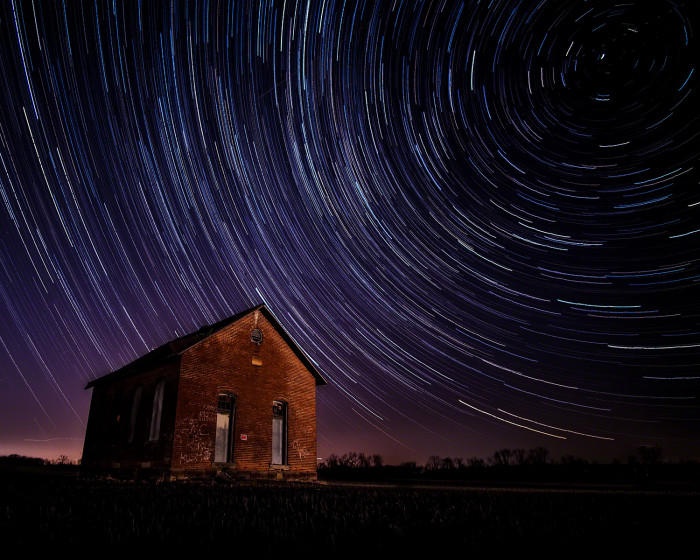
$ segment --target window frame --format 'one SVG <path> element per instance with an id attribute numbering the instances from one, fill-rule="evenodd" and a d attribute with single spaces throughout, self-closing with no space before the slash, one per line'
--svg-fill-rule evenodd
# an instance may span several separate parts
<path id="1" fill-rule="evenodd" d="M 143 390 L 143 385 L 137 385 L 134 389 L 132 396 L 131 411 L 129 421 L 129 429 L 127 441 L 130 444 L 134 442 L 138 417 L 138 412 L 140 407 Z"/>
<path id="2" fill-rule="evenodd" d="M 149 442 L 157 442 L 160 438 L 161 426 L 165 387 L 165 379 L 161 378 L 156 382 L 155 386 L 151 416 L 151 422 L 149 430 Z"/>
<path id="3" fill-rule="evenodd" d="M 237 396 L 234 392 L 222 390 L 218 392 L 216 409 L 217 419 L 217 427 L 218 425 L 218 414 L 227 412 L 229 414 L 228 437 L 226 448 L 226 461 L 216 461 L 217 435 L 215 431 L 214 452 L 214 457 L 213 464 L 220 465 L 233 463 L 234 457 L 234 450 L 235 416 L 237 401 Z M 220 405 L 222 396 L 230 399 L 230 408 L 222 408 Z"/>
<path id="4" fill-rule="evenodd" d="M 271 449 L 271 459 L 270 464 L 272 468 L 288 467 L 288 403 L 284 400 L 280 399 L 276 399 L 272 401 L 273 409 L 272 417 L 273 421 Z M 282 463 L 274 463 L 274 448 L 275 444 L 274 427 L 275 418 L 281 416 L 282 420 L 282 427 L 281 436 L 282 440 L 281 445 Z M 279 405 L 282 407 L 282 414 L 280 415 L 275 414 L 275 407 Z"/>

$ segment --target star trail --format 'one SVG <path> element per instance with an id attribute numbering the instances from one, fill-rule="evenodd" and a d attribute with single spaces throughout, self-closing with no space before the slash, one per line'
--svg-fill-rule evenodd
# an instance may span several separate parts
<path id="1" fill-rule="evenodd" d="M 373 1 L 191 2 L 2 2 L 0 11 L 0 453 L 80 456 L 89 403 L 85 383 L 122 366 L 158 345 L 259 303 L 266 303 L 330 383 L 318 392 L 319 456 L 355 450 L 383 454 L 388 461 L 425 460 L 428 455 L 484 456 L 499 448 L 547 446 L 554 455 L 573 453 L 595 458 L 624 457 L 639 445 L 660 445 L 668 457 L 700 459 L 700 221 L 697 3 L 692 1 L 620 2 L 593 0 Z"/>

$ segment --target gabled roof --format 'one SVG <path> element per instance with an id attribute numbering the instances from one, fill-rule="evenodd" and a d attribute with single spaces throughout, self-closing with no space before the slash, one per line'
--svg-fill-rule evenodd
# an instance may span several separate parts
<path id="1" fill-rule="evenodd" d="M 101 383 L 131 376 L 177 360 L 183 352 L 212 335 L 252 313 L 258 311 L 262 313 L 302 363 L 315 378 L 317 386 L 327 383 L 310 360 L 264 304 L 260 304 L 254 307 L 211 325 L 201 327 L 198 331 L 173 340 L 158 347 L 132 362 L 113 372 L 91 381 L 86 385 L 85 390 Z"/>

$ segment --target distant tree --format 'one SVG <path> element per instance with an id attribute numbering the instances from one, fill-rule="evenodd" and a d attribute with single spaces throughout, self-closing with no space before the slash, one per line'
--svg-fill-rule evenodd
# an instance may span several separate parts
<path id="1" fill-rule="evenodd" d="M 376 454 L 375 454 L 371 456 L 371 458 L 372 466 L 376 468 L 382 468 L 383 466 L 383 459 L 382 455 Z"/>
<path id="2" fill-rule="evenodd" d="M 362 451 L 357 456 L 357 464 L 356 466 L 360 468 L 369 468 L 371 463 L 370 462 L 370 457 L 365 455 Z"/>
<path id="3" fill-rule="evenodd" d="M 434 455 L 429 457 L 427 462 L 425 466 L 426 470 L 432 471 L 437 470 L 440 468 L 441 462 L 441 457 L 436 455 Z"/>
<path id="4" fill-rule="evenodd" d="M 344 466 L 351 467 L 356 467 L 358 464 L 358 454 L 355 452 L 350 452 L 343 455 L 342 459 L 343 459 Z"/>
<path id="5" fill-rule="evenodd" d="M 460 470 L 464 469 L 466 466 L 463 459 L 460 457 L 458 457 L 454 459 L 455 467 Z"/>
<path id="6" fill-rule="evenodd" d="M 527 462 L 533 465 L 542 465 L 546 464 L 548 459 L 549 453 L 548 449 L 544 447 L 536 447 L 528 451 Z"/>
<path id="7" fill-rule="evenodd" d="M 560 462 L 563 465 L 585 465 L 589 463 L 583 457 L 579 456 L 575 456 L 571 454 L 567 454 L 561 457 Z"/>
<path id="8" fill-rule="evenodd" d="M 49 461 L 45 459 L 41 458 L 29 457 L 17 454 L 13 454 L 6 456 L 0 456 L 0 464 L 18 465 L 22 465 L 43 466 L 49 463 Z"/>
<path id="9" fill-rule="evenodd" d="M 450 457 L 444 457 L 440 462 L 439 468 L 443 470 L 453 470 L 455 469 L 455 465 L 453 459 Z"/>
<path id="10" fill-rule="evenodd" d="M 500 450 L 496 451 L 491 459 L 492 464 L 495 466 L 507 466 L 511 464 L 512 450 L 505 448 Z"/>
<path id="11" fill-rule="evenodd" d="M 468 467 L 474 469 L 481 469 L 485 468 L 485 463 L 484 459 L 477 457 L 472 457 L 467 461 Z"/>
<path id="12" fill-rule="evenodd" d="M 340 458 L 335 454 L 331 454 L 327 457 L 326 462 L 326 466 L 329 468 L 336 468 L 340 466 Z"/>
<path id="13" fill-rule="evenodd" d="M 645 465 L 657 465 L 663 463 L 663 449 L 659 446 L 640 446 L 638 449 L 638 453 L 641 463 Z"/>
<path id="14" fill-rule="evenodd" d="M 512 452 L 512 460 L 515 465 L 520 466 L 525 465 L 528 461 L 528 452 L 524 449 L 514 449 Z"/>
<path id="15" fill-rule="evenodd" d="M 64 454 L 62 454 L 56 459 L 52 461 L 51 460 L 51 464 L 56 465 L 75 465 L 75 462 L 69 458 L 69 457 Z"/>

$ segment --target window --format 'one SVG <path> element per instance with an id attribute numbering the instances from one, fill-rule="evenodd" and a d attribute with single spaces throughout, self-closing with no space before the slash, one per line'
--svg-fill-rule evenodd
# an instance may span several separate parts
<path id="1" fill-rule="evenodd" d="M 236 400 L 234 394 L 225 392 L 218 395 L 216 432 L 215 443 L 215 453 L 214 462 L 221 463 L 230 463 L 233 459 L 233 432 L 235 413 L 235 406 Z"/>
<path id="2" fill-rule="evenodd" d="M 164 378 L 157 383 L 155 388 L 153 404 L 151 421 L 149 437 L 149 441 L 155 441 L 159 440 L 164 390 L 165 382 Z"/>
<path id="3" fill-rule="evenodd" d="M 286 465 L 287 461 L 287 433 L 287 404 L 281 401 L 273 401 L 272 420 L 272 465 Z"/>
<path id="4" fill-rule="evenodd" d="M 137 386 L 134 391 L 132 401 L 132 405 L 130 417 L 129 428 L 128 443 L 133 443 L 135 434 L 136 423 L 138 414 L 138 410 L 140 403 L 142 392 L 142 386 Z"/>
<path id="5" fill-rule="evenodd" d="M 108 410 L 107 441 L 110 445 L 117 445 L 120 441 L 120 436 L 123 437 L 123 431 L 119 428 L 123 428 L 124 424 L 120 423 L 123 407 L 124 395 L 120 392 L 114 395 L 112 403 Z"/>

